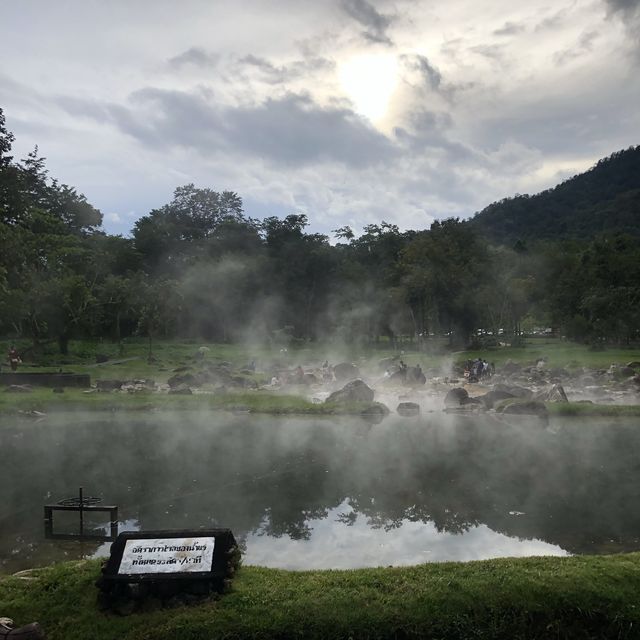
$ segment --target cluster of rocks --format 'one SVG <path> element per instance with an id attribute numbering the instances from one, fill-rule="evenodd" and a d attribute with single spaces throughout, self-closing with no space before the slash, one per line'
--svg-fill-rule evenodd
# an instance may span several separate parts
<path id="1" fill-rule="evenodd" d="M 381 419 L 390 413 L 389 408 L 384 404 L 380 402 L 374 402 L 375 392 L 361 379 L 356 379 L 349 382 L 342 388 L 330 394 L 325 401 L 326 403 L 347 405 L 354 404 L 363 404 L 368 405 L 361 411 L 361 415 L 366 418 L 377 418 Z M 395 410 L 401 417 L 414 417 L 420 415 L 420 404 L 413 402 L 400 402 Z"/>
<path id="2" fill-rule="evenodd" d="M 553 385 L 561 385 L 573 401 L 589 400 L 600 403 L 627 402 L 637 403 L 640 390 L 640 362 L 630 362 L 624 365 L 614 364 L 605 369 L 550 367 L 540 358 L 534 365 L 522 365 L 509 361 L 498 370 L 498 374 L 492 379 L 493 383 L 516 385 L 531 389 L 535 392 L 548 388 Z"/>

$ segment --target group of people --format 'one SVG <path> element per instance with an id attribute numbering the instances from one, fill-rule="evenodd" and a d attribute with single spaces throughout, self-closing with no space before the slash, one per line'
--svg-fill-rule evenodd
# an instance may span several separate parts
<path id="1" fill-rule="evenodd" d="M 468 379 L 469 382 L 476 382 L 484 378 L 490 378 L 495 372 L 495 365 L 481 358 L 467 361 L 465 368 L 464 374 Z"/>

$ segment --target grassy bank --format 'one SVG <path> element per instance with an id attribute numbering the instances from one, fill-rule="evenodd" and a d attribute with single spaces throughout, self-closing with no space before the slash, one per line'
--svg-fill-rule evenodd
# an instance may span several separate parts
<path id="1" fill-rule="evenodd" d="M 498 638 L 511 640 L 521 638 L 636 638 L 640 636 L 640 607 L 636 598 L 640 587 L 640 554 L 621 555 L 560 558 L 503 559 L 477 562 L 429 564 L 412 567 L 345 571 L 290 572 L 253 567 L 242 567 L 233 583 L 233 590 L 217 602 L 119 617 L 97 611 L 96 590 L 93 584 L 99 574 L 99 562 L 70 563 L 40 570 L 33 581 L 11 577 L 0 580 L 0 611 L 22 625 L 38 619 L 51 640 L 188 640 L 216 638 Z"/>
<path id="2" fill-rule="evenodd" d="M 0 413 L 11 413 L 37 411 L 45 413 L 71 409 L 125 411 L 184 410 L 219 410 L 246 411 L 268 414 L 299 414 L 326 415 L 359 413 L 368 405 L 362 404 L 341 405 L 330 403 L 313 403 L 300 396 L 278 394 L 266 391 L 252 391 L 232 393 L 212 394 L 174 395 L 155 393 L 99 393 L 88 393 L 75 389 L 68 389 L 62 394 L 53 393 L 51 389 L 38 388 L 29 393 L 0 393 Z"/>
<path id="3" fill-rule="evenodd" d="M 550 416 L 577 417 L 640 417 L 640 405 L 607 405 L 584 403 L 545 403 Z"/>

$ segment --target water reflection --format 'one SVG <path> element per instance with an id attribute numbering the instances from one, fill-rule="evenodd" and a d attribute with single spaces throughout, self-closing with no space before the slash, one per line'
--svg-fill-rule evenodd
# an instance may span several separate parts
<path id="1" fill-rule="evenodd" d="M 539 555 L 568 555 L 561 547 L 540 541 L 514 538 L 493 531 L 485 525 L 473 526 L 462 534 L 438 531 L 433 523 L 404 520 L 391 530 L 372 526 L 365 516 L 356 513 L 346 499 L 339 507 L 329 510 L 326 518 L 309 522 L 310 535 L 303 541 L 265 535 L 263 526 L 247 537 L 245 563 L 287 569 L 346 569 L 376 566 L 398 566 L 455 559 L 460 561 L 486 559 L 494 557 L 517 557 Z"/>
<path id="2" fill-rule="evenodd" d="M 291 419 L 228 415 L 223 413 L 140 416 L 129 414 L 56 415 L 36 424 L 17 420 L 0 430 L 0 447 L 4 459 L 0 471 L 0 572 L 9 572 L 73 557 L 105 552 L 108 546 L 52 543 L 43 539 L 42 505 L 74 494 L 79 486 L 120 508 L 121 528 L 166 529 L 229 526 L 246 547 L 245 562 L 292 568 L 395 565 L 435 560 L 464 560 L 509 555 L 609 552 L 640 549 L 639 464 L 637 456 L 640 434 L 635 423 L 559 422 L 546 429 L 531 423 L 508 425 L 486 418 L 438 415 L 416 420 L 388 419 L 375 426 L 357 420 Z"/>

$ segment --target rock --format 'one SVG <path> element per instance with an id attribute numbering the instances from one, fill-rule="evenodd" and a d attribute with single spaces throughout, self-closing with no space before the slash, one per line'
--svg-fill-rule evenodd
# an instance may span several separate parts
<path id="1" fill-rule="evenodd" d="M 360 373 L 358 367 L 352 363 L 348 363 L 345 362 L 334 365 L 333 371 L 337 382 L 342 382 L 352 380 L 359 377 Z"/>
<path id="2" fill-rule="evenodd" d="M 180 384 L 180 385 L 171 388 L 168 393 L 170 394 L 181 395 L 191 395 L 192 391 L 188 386 L 184 384 Z"/>
<path id="3" fill-rule="evenodd" d="M 562 385 L 555 384 L 550 387 L 534 394 L 531 400 L 542 402 L 568 402 L 566 394 Z"/>
<path id="4" fill-rule="evenodd" d="M 110 380 L 107 379 L 103 380 L 96 380 L 96 388 L 101 391 L 110 391 L 120 389 L 123 384 L 123 380 Z"/>
<path id="5" fill-rule="evenodd" d="M 424 385 L 426 382 L 426 378 L 420 366 L 419 365 L 414 367 L 409 367 L 406 373 L 406 383 L 410 385 Z"/>
<path id="6" fill-rule="evenodd" d="M 60 387 L 54 387 L 53 389 L 53 393 L 59 394 L 64 393 L 64 388 Z"/>
<path id="7" fill-rule="evenodd" d="M 468 392 L 463 388 L 454 388 L 447 393 L 444 400 L 445 407 L 449 408 L 453 408 L 468 405 L 481 403 L 479 399 L 469 397 Z"/>
<path id="8" fill-rule="evenodd" d="M 534 394 L 530 389 L 516 385 L 508 385 L 500 383 L 495 385 L 494 386 L 494 391 L 505 391 L 516 397 L 521 398 L 529 398 Z"/>
<path id="9" fill-rule="evenodd" d="M 101 364 L 99 363 L 104 363 L 109 361 L 109 357 L 105 354 L 96 354 L 95 359 L 96 363 Z"/>
<path id="10" fill-rule="evenodd" d="M 22 385 L 9 385 L 5 390 L 5 392 L 24 393 L 32 393 L 32 387 L 26 383 Z"/>
<path id="11" fill-rule="evenodd" d="M 372 402 L 374 397 L 374 391 L 370 388 L 359 378 L 348 383 L 341 389 L 329 395 L 325 402 L 330 403 L 370 402 Z"/>
<path id="12" fill-rule="evenodd" d="M 487 409 L 491 409 L 498 402 L 507 399 L 516 397 L 514 395 L 506 391 L 498 390 L 493 390 L 480 397 L 479 396 L 479 400 L 484 403 Z"/>
<path id="13" fill-rule="evenodd" d="M 639 369 L 640 367 L 640 362 L 638 361 L 630 361 L 632 362 L 628 362 L 625 366 L 629 368 L 635 369 Z"/>
<path id="14" fill-rule="evenodd" d="M 378 402 L 374 402 L 368 407 L 362 410 L 360 414 L 362 418 L 372 423 L 377 424 L 381 422 L 390 412 L 388 408 L 383 404 Z"/>
<path id="15" fill-rule="evenodd" d="M 187 385 L 189 386 L 197 384 L 196 378 L 193 374 L 187 373 L 183 375 L 177 375 L 170 378 L 167 382 L 172 389 L 177 387 L 181 385 Z"/>
<path id="16" fill-rule="evenodd" d="M 624 367 L 620 367 L 618 370 L 620 376 L 623 377 L 631 377 L 635 375 L 635 370 L 633 367 L 625 366 Z"/>
<path id="17" fill-rule="evenodd" d="M 523 401 L 514 400 L 510 402 L 508 401 L 499 407 L 498 411 L 503 414 L 518 415 L 533 415 L 547 419 L 548 417 L 548 413 L 545 405 L 541 402 L 531 400 Z"/>
<path id="18" fill-rule="evenodd" d="M 402 402 L 397 406 L 396 411 L 400 416 L 405 417 L 414 417 L 420 415 L 421 410 L 419 404 L 412 402 Z"/>
<path id="19" fill-rule="evenodd" d="M 10 618 L 0 618 L 0 638 L 31 640 L 46 640 L 45 633 L 37 622 L 32 623 L 16 628 Z"/>
<path id="20" fill-rule="evenodd" d="M 303 376 L 302 380 L 303 384 L 310 385 L 314 385 L 319 383 L 319 381 L 315 374 L 309 373 L 305 373 Z"/>

